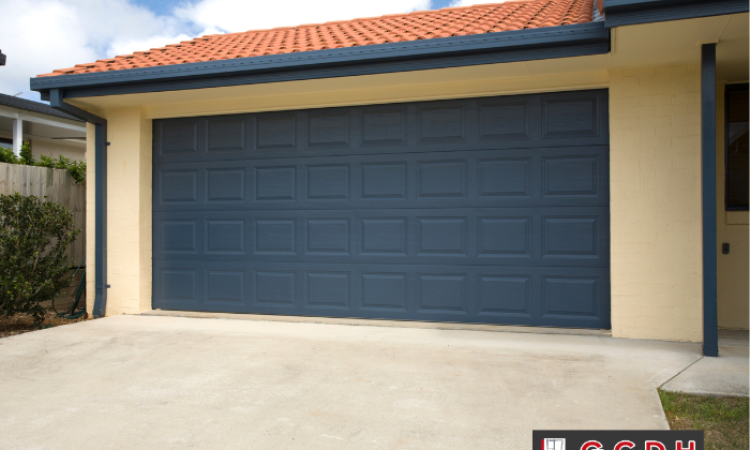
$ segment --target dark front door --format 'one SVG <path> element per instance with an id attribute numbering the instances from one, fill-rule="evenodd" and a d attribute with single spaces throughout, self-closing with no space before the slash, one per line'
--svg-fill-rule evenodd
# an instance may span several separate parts
<path id="1" fill-rule="evenodd" d="M 154 121 L 153 164 L 153 308 L 182 310 L 606 328 L 610 327 L 608 95 L 604 90 L 518 96 L 162 120 Z"/>

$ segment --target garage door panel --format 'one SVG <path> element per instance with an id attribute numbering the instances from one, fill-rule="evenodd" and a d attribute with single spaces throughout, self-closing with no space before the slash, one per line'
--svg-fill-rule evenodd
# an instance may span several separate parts
<path id="1" fill-rule="evenodd" d="M 480 142 L 519 142 L 537 140 L 541 139 L 540 124 L 541 120 L 540 103 L 532 96 L 520 96 L 516 97 L 503 97 L 478 100 L 478 137 Z"/>
<path id="2" fill-rule="evenodd" d="M 562 208 L 518 208 L 427 209 L 421 210 L 387 209 L 363 211 L 351 210 L 235 211 L 154 212 L 154 240 L 160 244 L 154 250 L 153 259 L 168 259 L 183 255 L 209 260 L 242 260 L 250 257 L 258 261 L 380 262 L 422 264 L 502 265 L 604 267 L 609 266 L 609 225 L 606 208 Z"/>
<path id="3" fill-rule="evenodd" d="M 365 311 L 369 310 L 376 314 L 379 312 L 391 312 L 404 313 L 408 311 L 408 302 L 409 294 L 407 273 L 401 273 L 390 270 L 383 272 L 374 271 L 372 272 L 360 272 L 360 309 Z"/>
<path id="4" fill-rule="evenodd" d="M 251 141 L 248 140 L 247 131 L 247 120 L 243 117 L 230 116 L 226 117 L 216 117 L 206 119 L 206 154 L 227 153 L 234 153 L 238 154 L 247 152 L 251 147 Z"/>
<path id="5" fill-rule="evenodd" d="M 478 316 L 494 316 L 499 318 L 508 317 L 515 317 L 519 319 L 532 319 L 536 312 L 532 301 L 533 289 L 533 277 L 528 275 L 521 275 L 495 274 L 477 274 L 477 284 Z"/>
<path id="6" fill-rule="evenodd" d="M 402 104 L 359 108 L 353 108 L 351 112 L 355 126 L 354 134 L 359 133 L 359 139 L 361 146 L 368 149 L 383 148 L 404 148 L 407 144 L 407 106 Z"/>
<path id="7" fill-rule="evenodd" d="M 338 108 L 156 121 L 154 129 L 154 162 L 235 160 L 249 156 L 258 158 L 279 157 L 285 158 L 314 155 L 342 155 L 384 153 L 460 151 L 469 150 L 558 147 L 569 145 L 608 145 L 607 91 L 585 91 L 569 93 L 540 94 L 453 101 Z"/>
<path id="8" fill-rule="evenodd" d="M 561 93 L 166 120 L 154 122 L 153 231 L 153 304 L 155 308 L 229 312 L 609 328 L 609 159 L 606 91 Z"/>
<path id="9" fill-rule="evenodd" d="M 156 127 L 154 151 L 155 159 L 174 160 L 176 156 L 179 159 L 197 159 L 204 150 L 200 145 L 202 140 L 201 138 L 205 133 L 205 128 L 201 119 L 177 119 L 157 123 Z"/>
<path id="10" fill-rule="evenodd" d="M 527 324 L 558 326 L 608 326 L 608 307 L 602 307 L 601 295 L 606 295 L 609 278 L 607 269 L 590 270 L 585 277 L 572 268 L 473 267 L 449 266 L 416 267 L 412 265 L 382 264 L 316 264 L 313 269 L 308 264 L 228 262 L 224 261 L 202 262 L 183 260 L 169 262 L 155 261 L 154 307 L 158 308 L 279 314 L 302 314 L 344 317 L 438 320 L 469 322 Z M 538 303 L 534 298 L 541 295 L 544 301 Z"/>
<path id="11" fill-rule="evenodd" d="M 524 149 L 429 154 L 375 155 L 364 156 L 299 158 L 294 160 L 253 160 L 238 162 L 204 162 L 163 164 L 155 167 L 154 211 L 174 211 L 243 208 L 256 210 L 271 209 L 329 209 L 430 208 L 518 206 L 531 207 L 560 206 L 607 206 L 609 200 L 607 147 L 596 146 L 530 150 Z"/>

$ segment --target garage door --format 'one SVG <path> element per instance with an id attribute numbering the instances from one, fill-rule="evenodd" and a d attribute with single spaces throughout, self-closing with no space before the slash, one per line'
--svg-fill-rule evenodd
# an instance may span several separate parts
<path id="1" fill-rule="evenodd" d="M 161 120 L 154 121 L 153 162 L 153 307 L 162 309 L 248 313 L 609 328 L 610 283 L 609 278 L 608 99 L 606 90 L 503 97 Z"/>

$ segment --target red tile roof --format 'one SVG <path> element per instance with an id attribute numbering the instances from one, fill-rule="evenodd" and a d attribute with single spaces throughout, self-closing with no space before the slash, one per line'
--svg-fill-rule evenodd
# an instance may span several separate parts
<path id="1" fill-rule="evenodd" d="M 199 62 L 317 50 L 399 42 L 574 24 L 591 22 L 595 0 L 522 0 L 408 13 L 325 23 L 223 34 L 209 35 L 167 46 L 102 60 L 65 69 L 59 69 L 41 76 L 67 75 Z"/>

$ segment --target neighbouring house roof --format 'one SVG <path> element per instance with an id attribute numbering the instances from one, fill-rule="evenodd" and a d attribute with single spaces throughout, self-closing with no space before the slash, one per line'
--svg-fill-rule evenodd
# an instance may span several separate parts
<path id="1" fill-rule="evenodd" d="M 492 4 L 487 4 L 367 18 L 234 33 L 210 35 L 163 47 L 102 60 L 87 64 L 79 64 L 71 68 L 57 70 L 39 77 L 113 71 L 201 62 L 224 60 L 310 51 L 402 42 L 507 31 L 559 26 L 592 22 L 595 0 L 523 0 Z"/>
<path id="2" fill-rule="evenodd" d="M 81 122 L 81 120 L 51 107 L 45 104 L 16 97 L 4 94 L 0 94 L 0 106 L 5 106 L 43 114 L 59 118 Z"/>

